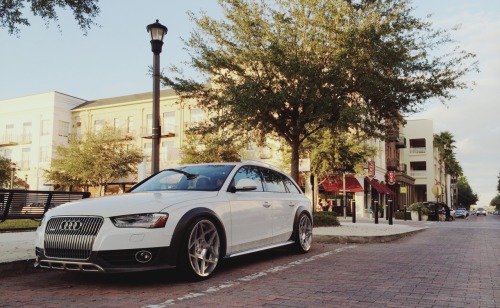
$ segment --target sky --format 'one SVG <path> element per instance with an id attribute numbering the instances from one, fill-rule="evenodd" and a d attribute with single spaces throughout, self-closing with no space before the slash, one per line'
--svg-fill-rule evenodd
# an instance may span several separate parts
<path id="1" fill-rule="evenodd" d="M 87 100 L 99 99 L 153 91 L 149 72 L 153 59 L 146 26 L 158 20 L 169 29 L 164 41 L 160 64 L 164 73 L 171 64 L 185 69 L 186 74 L 196 79 L 198 75 L 184 64 L 190 59 L 182 39 L 188 39 L 194 25 L 187 15 L 188 10 L 197 13 L 202 10 L 215 17 L 221 16 L 220 9 L 216 0 L 144 0 L 140 1 L 124 0 L 100 0 L 101 14 L 94 20 L 100 26 L 91 28 L 86 35 L 79 29 L 69 11 L 59 11 L 59 28 L 53 22 L 47 26 L 40 18 L 27 15 L 32 26 L 21 28 L 20 37 L 9 35 L 5 29 L 0 29 L 0 100 L 56 91 Z M 430 19 L 435 27 L 447 29 L 459 25 L 459 29 L 452 34 L 462 48 L 477 55 L 480 73 L 469 74 L 465 78 L 476 83 L 472 90 L 453 91 L 455 98 L 445 103 L 431 101 L 423 106 L 423 112 L 409 116 L 409 119 L 433 119 L 435 134 L 447 130 L 455 137 L 456 156 L 472 189 L 479 197 L 478 205 L 487 205 L 497 194 L 496 189 L 500 172 L 500 105 L 497 101 L 500 96 L 500 6 L 499 0 L 414 0 L 415 16 L 425 18 L 432 13 Z"/>

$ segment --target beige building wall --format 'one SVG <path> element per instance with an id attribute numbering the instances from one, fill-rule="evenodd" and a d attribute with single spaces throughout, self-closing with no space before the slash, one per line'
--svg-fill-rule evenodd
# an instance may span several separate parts
<path id="1" fill-rule="evenodd" d="M 152 142 L 151 138 L 152 120 L 152 94 L 150 92 L 125 96 L 102 99 L 88 102 L 72 110 L 72 134 L 81 135 L 89 131 L 94 132 L 105 126 L 109 126 L 121 131 L 131 139 L 130 143 L 142 149 L 145 159 L 139 167 L 139 179 L 151 175 L 151 164 Z M 180 148 L 185 139 L 185 131 L 192 123 L 204 120 L 206 116 L 203 111 L 194 104 L 179 103 L 178 97 L 173 90 L 161 90 L 160 95 L 160 121 L 161 129 L 160 152 L 160 170 L 177 165 L 180 159 Z"/>

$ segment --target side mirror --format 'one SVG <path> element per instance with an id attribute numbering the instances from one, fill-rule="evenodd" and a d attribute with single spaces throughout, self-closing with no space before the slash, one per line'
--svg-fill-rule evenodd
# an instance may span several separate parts
<path id="1" fill-rule="evenodd" d="M 257 188 L 257 184 L 254 180 L 248 179 L 240 179 L 236 184 L 234 188 L 234 192 L 239 191 L 249 191 L 256 190 Z"/>

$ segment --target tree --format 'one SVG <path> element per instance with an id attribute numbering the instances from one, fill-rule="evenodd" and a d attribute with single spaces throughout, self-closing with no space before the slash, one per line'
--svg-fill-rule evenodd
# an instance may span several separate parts
<path id="1" fill-rule="evenodd" d="M 456 159 L 454 149 L 457 147 L 454 145 L 455 141 L 453 135 L 449 131 L 445 131 L 434 135 L 434 147 L 438 148 L 440 155 L 440 163 L 444 163 L 445 173 L 454 176 L 459 176 L 463 174 L 463 171 Z"/>
<path id="2" fill-rule="evenodd" d="M 457 183 L 458 187 L 458 193 L 457 200 L 459 207 L 464 207 L 468 209 L 469 209 L 471 205 L 476 204 L 479 199 L 478 198 L 477 194 L 473 193 L 473 192 L 470 186 L 466 177 L 461 175 L 458 179 Z"/>
<path id="3" fill-rule="evenodd" d="M 115 132 L 111 127 L 106 127 L 94 134 L 87 131 L 82 141 L 76 138 L 72 138 L 67 146 L 58 146 L 56 149 L 57 153 L 57 157 L 52 161 L 51 170 L 47 172 L 46 178 L 61 186 L 85 186 L 87 191 L 89 186 L 97 187 L 100 195 L 103 188 L 109 183 L 131 174 L 137 172 L 137 164 L 141 162 L 143 158 L 140 148 L 135 147 L 131 147 L 121 133 Z"/>
<path id="4" fill-rule="evenodd" d="M 491 200 L 490 204 L 491 206 L 495 206 L 497 210 L 500 210 L 500 194 L 498 195 Z"/>
<path id="5" fill-rule="evenodd" d="M 90 27 L 95 24 L 93 20 L 100 13 L 100 9 L 97 4 L 99 0 L 81 0 L 77 1 L 69 0 L 44 0 L 46 1 L 35 0 L 31 1 L 27 0 L 2 0 L 0 3 L 0 28 L 7 28 L 9 35 L 18 35 L 20 31 L 19 26 L 30 26 L 28 19 L 24 17 L 25 7 L 29 3 L 31 13 L 35 16 L 39 16 L 48 24 L 50 21 L 58 23 L 58 15 L 56 11 L 57 8 L 65 9 L 67 8 L 71 10 L 79 26 L 86 34 Z"/>
<path id="6" fill-rule="evenodd" d="M 0 156 L 0 187 L 9 187 L 10 185 L 11 176 L 12 170 L 12 162 L 10 159 Z"/>
<path id="7" fill-rule="evenodd" d="M 376 149 L 372 147 L 368 144 L 363 136 L 340 132 L 336 134 L 332 134 L 330 130 L 325 129 L 311 137 L 306 143 L 310 142 L 316 144 L 311 153 L 311 171 L 318 177 L 323 178 L 344 173 L 354 173 L 360 171 L 360 166 L 365 162 L 368 157 L 375 155 Z"/>
<path id="8" fill-rule="evenodd" d="M 182 155 L 181 163 L 184 164 L 203 163 L 210 162 L 230 162 L 241 161 L 241 156 L 238 152 L 243 149 L 245 144 L 243 144 L 236 139 L 234 137 L 230 132 L 226 132 L 222 130 L 215 132 L 200 134 L 197 128 L 194 128 L 186 132 L 187 139 L 181 149 Z"/>
<path id="9" fill-rule="evenodd" d="M 328 128 L 333 132 L 350 130 L 363 131 L 369 136 L 380 136 L 385 120 L 390 118 L 396 125 L 403 120 L 401 114 L 416 111 L 419 105 L 434 97 L 447 100 L 453 97 L 452 90 L 466 88 L 470 86 L 461 77 L 477 68 L 477 63 L 470 61 L 476 56 L 458 49 L 443 55 L 436 55 L 436 49 L 453 42 L 447 30 L 434 30 L 431 23 L 411 16 L 411 8 L 406 0 L 345 1 L 289 0 L 262 1 L 254 0 L 220 0 L 225 19 L 215 20 L 202 12 L 199 16 L 189 14 L 197 27 L 185 43 L 193 58 L 189 64 L 207 77 L 201 82 L 183 78 L 180 70 L 173 66 L 171 71 L 180 72 L 180 76 L 162 78 L 163 84 L 176 90 L 182 99 L 195 99 L 199 105 L 215 114 L 214 124 L 231 123 L 240 130 L 254 130 L 263 134 L 276 134 L 291 147 L 291 176 L 298 180 L 299 150 L 304 141 L 317 131 Z"/>

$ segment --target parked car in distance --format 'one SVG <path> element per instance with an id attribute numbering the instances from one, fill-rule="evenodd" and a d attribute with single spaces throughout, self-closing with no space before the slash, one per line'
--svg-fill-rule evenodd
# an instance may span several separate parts
<path id="1" fill-rule="evenodd" d="M 161 171 L 134 186 L 130 191 L 124 194 L 71 202 L 48 211 L 37 230 L 35 239 L 36 265 L 41 268 L 104 273 L 141 271 L 169 268 L 178 268 L 183 276 L 199 280 L 211 276 L 222 259 L 282 246 L 289 246 L 299 253 L 306 253 L 311 249 L 313 227 L 311 202 L 292 179 L 281 171 L 267 164 L 256 162 L 238 162 L 185 165 Z"/>
<path id="2" fill-rule="evenodd" d="M 466 209 L 464 208 L 458 208 L 455 212 L 455 217 L 458 218 L 466 218 L 468 215 L 468 213 Z"/>
<path id="3" fill-rule="evenodd" d="M 500 211 L 498 210 L 497 210 L 493 212 L 493 215 L 500 215 Z"/>
<path id="4" fill-rule="evenodd" d="M 478 208 L 476 214 L 477 216 L 482 215 L 486 216 L 487 214 L 485 209 L 483 208 Z"/>

